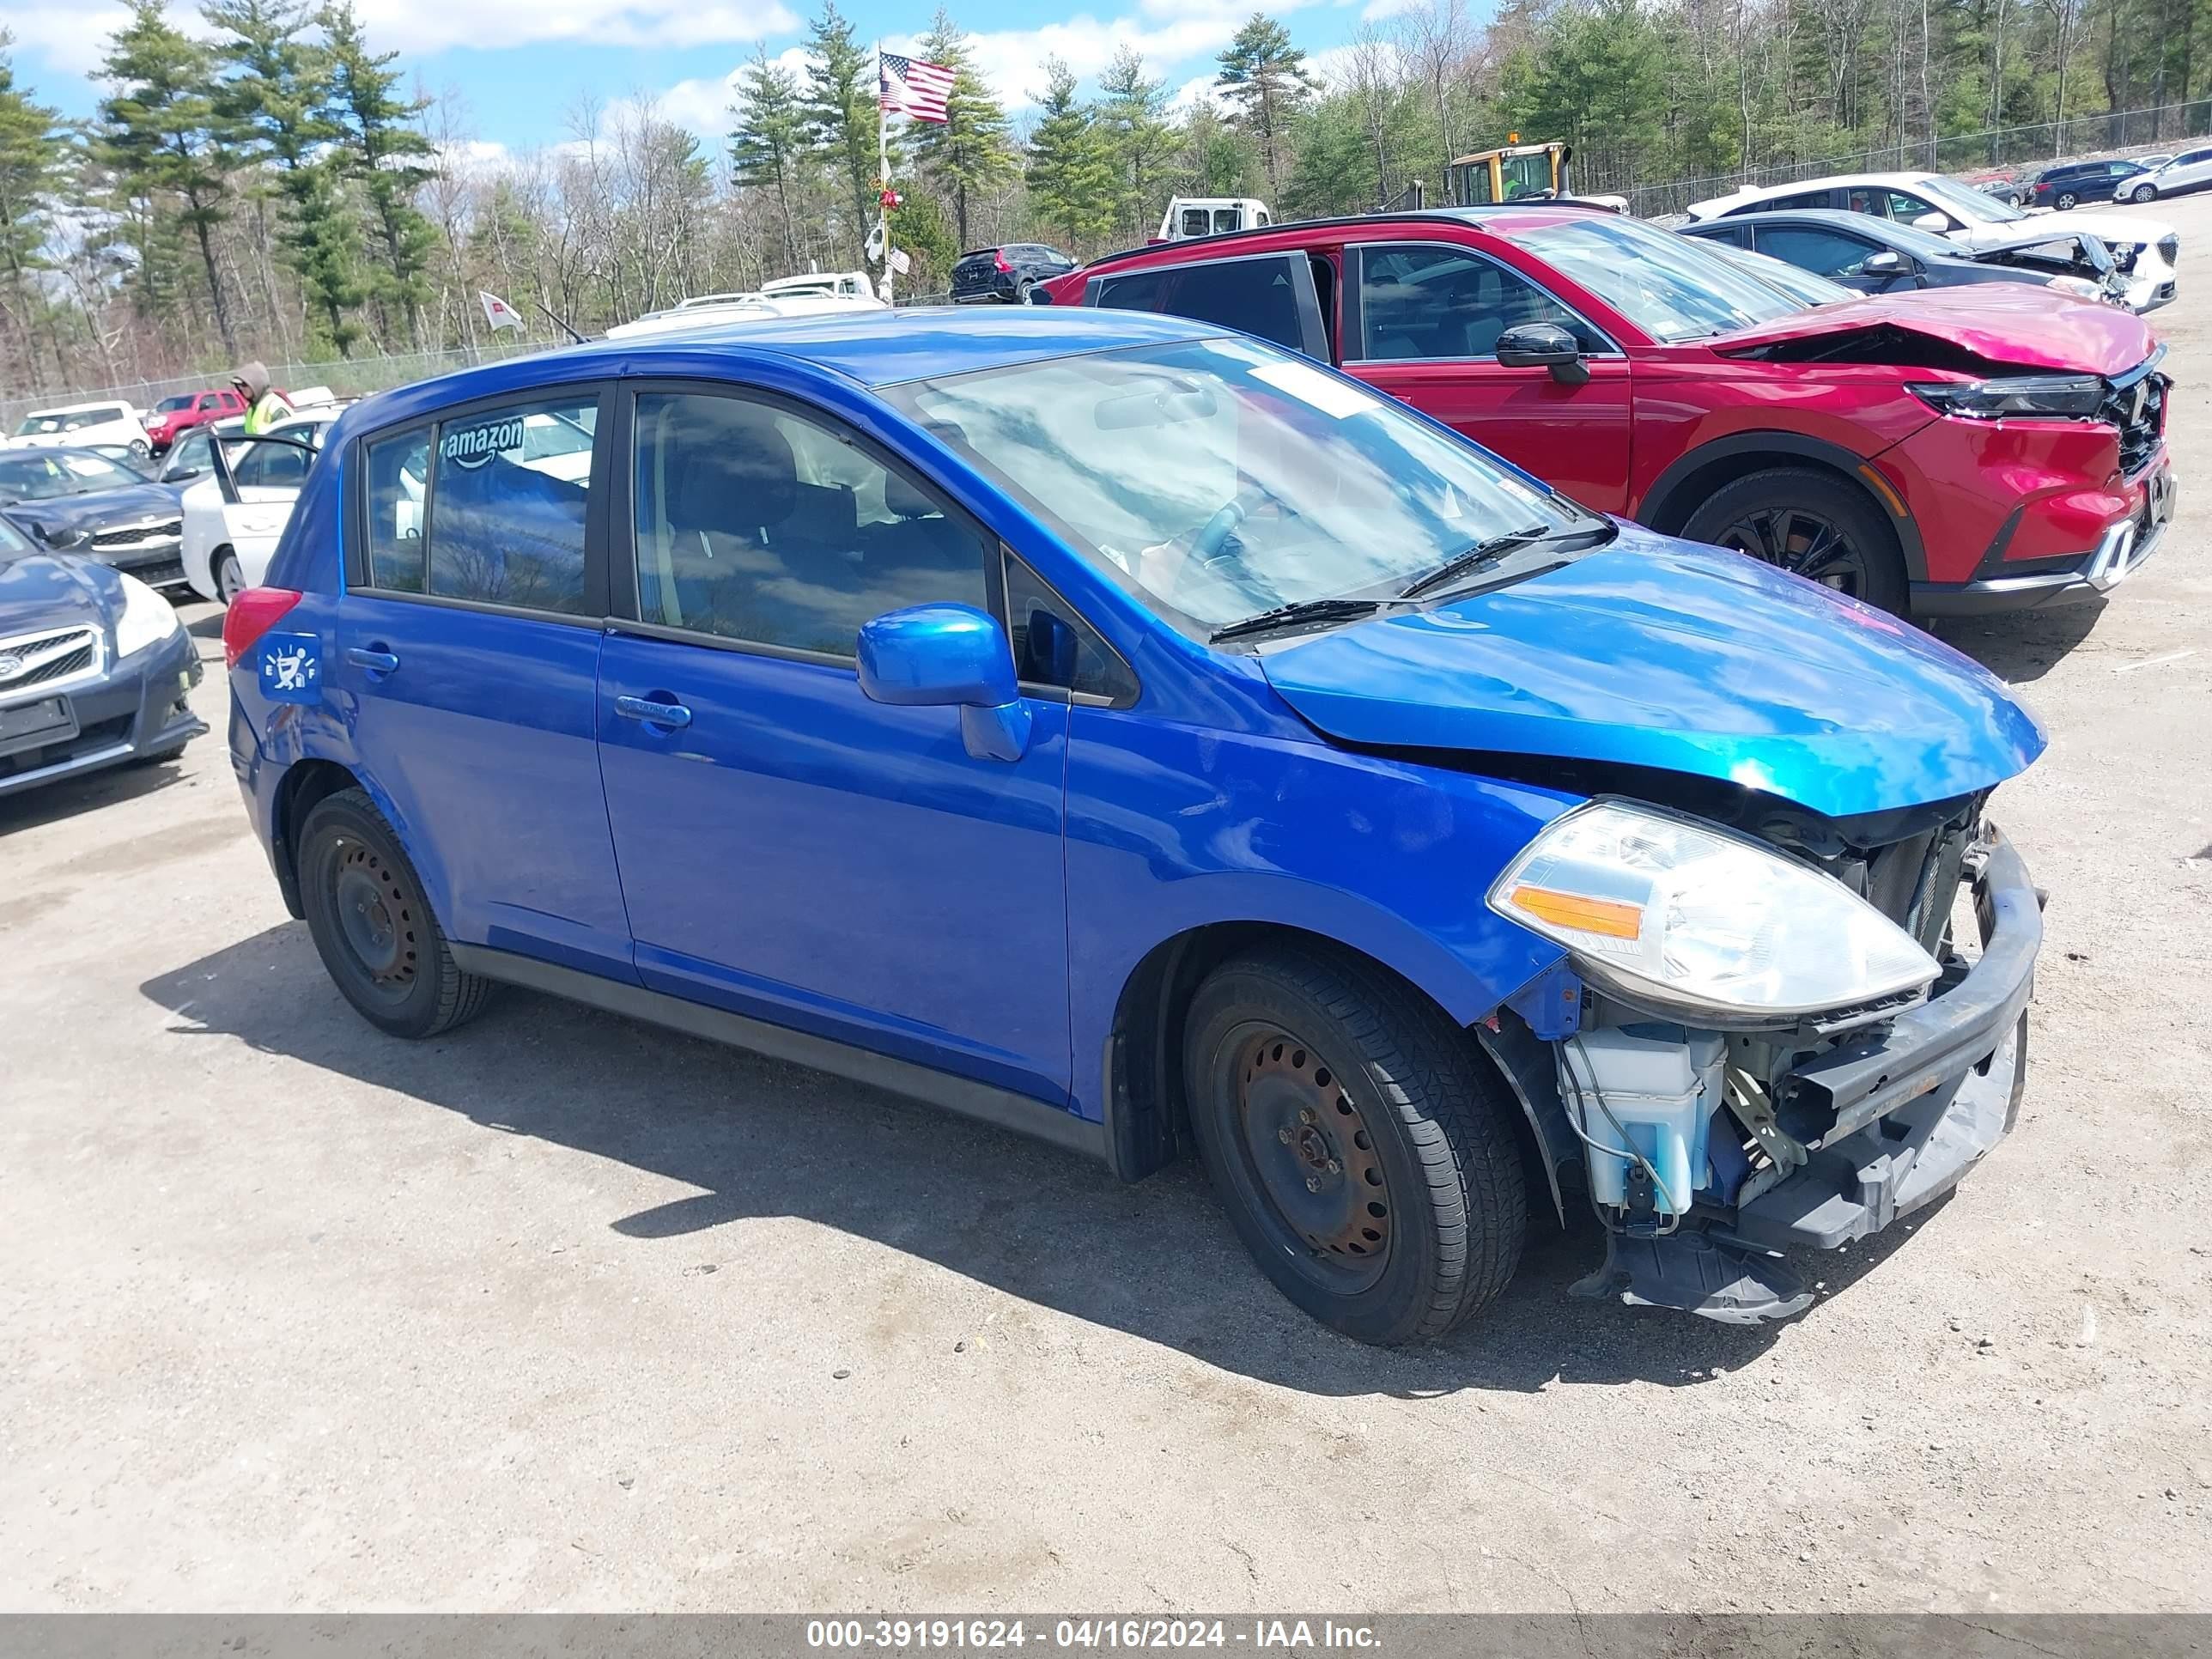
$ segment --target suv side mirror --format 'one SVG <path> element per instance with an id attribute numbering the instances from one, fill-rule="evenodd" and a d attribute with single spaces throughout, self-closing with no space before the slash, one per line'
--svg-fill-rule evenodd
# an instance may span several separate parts
<path id="1" fill-rule="evenodd" d="M 1914 274 L 1917 270 L 1917 263 L 1901 252 L 1894 249 L 1883 249 L 1869 255 L 1859 266 L 1860 274 L 1869 276 L 1888 278 Z"/>
<path id="2" fill-rule="evenodd" d="M 973 757 L 1015 762 L 1025 752 L 1030 733 L 1031 713 L 1021 696 L 1010 643 L 996 620 L 974 606 L 936 603 L 888 612 L 866 622 L 859 631 L 856 655 L 860 685 L 868 699 L 890 706 L 957 706 L 964 746 Z"/>
<path id="3" fill-rule="evenodd" d="M 1516 325 L 1503 331 L 1496 341 L 1495 356 L 1502 368 L 1547 368 L 1555 381 L 1569 385 L 1585 383 L 1590 377 L 1578 343 L 1566 328 L 1553 323 L 1532 323 Z"/>

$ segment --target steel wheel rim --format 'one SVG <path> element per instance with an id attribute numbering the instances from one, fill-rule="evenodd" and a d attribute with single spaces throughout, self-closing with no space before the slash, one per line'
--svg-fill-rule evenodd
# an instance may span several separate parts
<path id="1" fill-rule="evenodd" d="M 1231 1036 L 1232 1084 L 1239 1151 L 1263 1224 L 1275 1243 L 1314 1282 L 1338 1293 L 1354 1294 L 1379 1281 L 1389 1262 L 1395 1229 L 1395 1206 L 1373 1133 L 1339 1076 L 1298 1036 L 1271 1023 L 1247 1026 Z"/>
<path id="2" fill-rule="evenodd" d="M 402 1002 L 412 990 L 416 978 L 417 951 L 415 905 L 389 866 L 365 844 L 349 839 L 340 845 L 331 883 L 331 902 L 338 932 L 371 991 L 381 1000 Z"/>
<path id="3" fill-rule="evenodd" d="M 1852 597 L 1864 599 L 1869 586 L 1866 557 L 1839 526 L 1821 514 L 1797 506 L 1756 509 L 1741 515 L 1724 527 L 1715 538 L 1717 544 L 1744 554 Z"/>

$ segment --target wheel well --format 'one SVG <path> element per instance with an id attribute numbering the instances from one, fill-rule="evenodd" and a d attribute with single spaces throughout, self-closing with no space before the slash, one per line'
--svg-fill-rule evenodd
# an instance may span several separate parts
<path id="1" fill-rule="evenodd" d="M 1179 1159 L 1193 1146 L 1183 1080 L 1183 1026 L 1189 1001 L 1207 975 L 1230 957 L 1269 945 L 1291 945 L 1363 965 L 1395 981 L 1407 997 L 1433 1002 L 1423 990 L 1383 962 L 1328 936 L 1273 922 L 1224 922 L 1190 929 L 1155 945 L 1130 975 L 1120 996 L 1109 1038 L 1107 1078 L 1109 1158 L 1117 1173 L 1128 1181 L 1140 1179 Z M 1510 1114 L 1522 1139 L 1526 1168 L 1541 1170 L 1532 1133 L 1518 1112 Z M 1482 1047 L 1469 1036 L 1466 1051 L 1507 1091 L 1508 1083 Z"/>
<path id="2" fill-rule="evenodd" d="M 1664 496 L 1644 522 L 1663 534 L 1680 535 L 1697 507 L 1719 490 L 1757 471 L 1786 467 L 1814 472 L 1843 482 L 1863 495 L 1887 524 L 1893 515 L 1861 477 L 1819 457 L 1787 452 L 1747 450 L 1715 456 L 1668 483 Z"/>
<path id="3" fill-rule="evenodd" d="M 272 836 L 275 870 L 288 910 L 296 919 L 304 919 L 296 860 L 300 830 L 307 814 L 322 799 L 358 785 L 358 781 L 346 767 L 335 762 L 318 759 L 301 762 L 292 766 L 280 782 L 274 806 Z"/>

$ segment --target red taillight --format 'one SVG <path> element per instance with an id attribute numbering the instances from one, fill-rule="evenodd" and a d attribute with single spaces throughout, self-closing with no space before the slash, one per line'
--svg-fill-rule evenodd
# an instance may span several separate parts
<path id="1" fill-rule="evenodd" d="M 240 659 L 271 627 L 301 600 L 301 592 L 268 587 L 253 587 L 239 593 L 233 600 L 224 616 L 222 633 L 226 667 L 234 667 Z"/>
<path id="2" fill-rule="evenodd" d="M 994 250 L 994 266 L 999 272 L 1011 272 L 1013 268 L 1006 258 L 1003 250 Z"/>

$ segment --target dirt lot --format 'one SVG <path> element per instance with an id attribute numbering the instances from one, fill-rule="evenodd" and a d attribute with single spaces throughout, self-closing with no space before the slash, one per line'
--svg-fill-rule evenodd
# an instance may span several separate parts
<path id="1" fill-rule="evenodd" d="M 2021 1127 L 1946 1205 L 1829 1267 L 1823 1298 L 1797 1323 L 1752 1331 L 1563 1298 L 1597 1246 L 1543 1227 L 1516 1286 L 1487 1318 L 1438 1350 L 1385 1356 L 1334 1338 L 1291 1310 L 1253 1271 L 1194 1172 L 1123 1188 L 1091 1165 L 847 1085 L 518 992 L 453 1038 L 414 1048 L 377 1037 L 339 1001 L 248 836 L 221 738 L 226 696 L 213 606 L 187 613 L 213 670 L 198 700 L 216 732 L 174 764 L 0 804 L 0 1607 L 47 1608 L 1447 1609 L 2212 1608 L 2212 198 L 2157 207 L 2197 252 L 2158 329 L 2172 343 L 2182 518 L 2155 563 L 2102 612 L 1954 629 L 1949 636 L 2021 686 L 2053 731 L 2051 752 L 1996 805 L 2051 898 Z"/>

